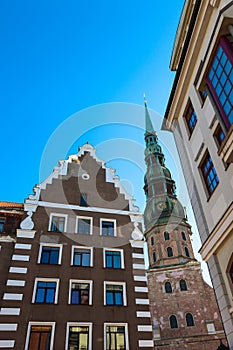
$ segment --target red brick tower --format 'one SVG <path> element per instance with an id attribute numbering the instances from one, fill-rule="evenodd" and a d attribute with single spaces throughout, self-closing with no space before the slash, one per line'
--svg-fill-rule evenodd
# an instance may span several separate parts
<path id="1" fill-rule="evenodd" d="M 165 158 L 161 147 L 158 143 L 158 138 L 153 128 L 145 100 L 145 111 L 146 125 L 145 140 L 146 144 L 145 157 L 147 167 L 144 190 L 147 198 L 146 208 L 144 213 L 145 233 L 148 249 L 149 262 L 148 279 L 149 295 L 151 310 L 155 349 L 167 349 L 212 350 L 217 349 L 221 338 L 225 344 L 225 338 L 214 294 L 212 288 L 204 282 L 200 268 L 200 264 L 195 258 L 190 238 L 192 233 L 183 207 L 176 196 L 175 190 L 176 186 L 169 170 L 165 165 Z"/>

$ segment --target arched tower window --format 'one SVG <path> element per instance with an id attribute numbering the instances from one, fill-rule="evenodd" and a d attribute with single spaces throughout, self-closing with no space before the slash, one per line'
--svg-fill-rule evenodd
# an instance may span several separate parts
<path id="1" fill-rule="evenodd" d="M 172 287 L 170 282 L 165 282 L 165 292 L 168 293 L 172 293 Z"/>
<path id="2" fill-rule="evenodd" d="M 194 326 L 194 319 L 192 314 L 191 313 L 187 313 L 186 316 L 186 323 L 188 327 Z"/>
<path id="3" fill-rule="evenodd" d="M 170 240 L 170 236 L 169 232 L 165 231 L 164 234 L 164 239 L 166 240 Z"/>
<path id="4" fill-rule="evenodd" d="M 153 262 L 156 262 L 157 258 L 156 260 L 156 252 L 153 252 L 152 257 L 153 255 Z"/>
<path id="5" fill-rule="evenodd" d="M 184 248 L 186 257 L 190 258 L 190 256 L 189 249 L 186 247 Z"/>
<path id="6" fill-rule="evenodd" d="M 169 319 L 170 323 L 170 327 L 173 328 L 171 329 L 178 328 L 178 324 L 177 319 L 175 315 L 171 315 Z"/>
<path id="7" fill-rule="evenodd" d="M 167 247 L 167 256 L 169 257 L 173 257 L 173 251 L 171 247 Z"/>
<path id="8" fill-rule="evenodd" d="M 154 244 L 154 237 L 152 235 L 151 240 L 151 246 L 155 245 Z"/>
<path id="9" fill-rule="evenodd" d="M 183 240 L 186 241 L 186 236 L 184 232 L 182 230 L 181 235 Z"/>
<path id="10" fill-rule="evenodd" d="M 183 279 L 181 279 L 180 282 L 180 290 L 183 291 L 187 291 L 187 285 L 185 280 Z"/>

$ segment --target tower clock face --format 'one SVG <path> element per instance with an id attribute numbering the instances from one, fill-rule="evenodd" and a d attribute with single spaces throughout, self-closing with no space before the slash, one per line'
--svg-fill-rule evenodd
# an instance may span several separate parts
<path id="1" fill-rule="evenodd" d="M 157 205 L 157 209 L 160 211 L 164 210 L 165 208 L 166 210 L 166 206 L 167 207 L 165 202 L 159 202 Z"/>

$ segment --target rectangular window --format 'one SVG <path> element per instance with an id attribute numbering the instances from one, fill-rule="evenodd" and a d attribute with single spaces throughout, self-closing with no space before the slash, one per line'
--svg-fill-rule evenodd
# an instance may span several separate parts
<path id="1" fill-rule="evenodd" d="M 105 344 L 104 349 L 107 350 L 115 350 L 120 349 L 127 350 L 129 349 L 128 342 L 128 333 L 127 324 L 105 324 Z"/>
<path id="2" fill-rule="evenodd" d="M 101 235 L 106 236 L 116 236 L 116 220 L 101 219 L 101 223 L 100 221 L 101 227 Z"/>
<path id="3" fill-rule="evenodd" d="M 217 186 L 219 182 L 218 176 L 217 175 L 216 170 L 214 166 L 211 158 L 208 152 L 205 155 L 200 167 L 201 172 L 203 177 L 209 194 L 211 195 Z"/>
<path id="4" fill-rule="evenodd" d="M 117 269 L 124 268 L 123 254 L 123 250 L 111 249 L 113 250 L 111 250 L 104 248 L 104 267 L 107 268 L 113 268 Z"/>
<path id="5" fill-rule="evenodd" d="M 93 218 L 89 217 L 83 217 L 79 216 L 81 217 L 77 217 L 76 228 L 76 233 L 81 234 L 92 234 L 92 224 Z"/>
<path id="6" fill-rule="evenodd" d="M 225 138 L 225 134 L 222 129 L 220 125 L 218 125 L 214 134 L 214 137 L 218 146 L 221 146 L 222 143 Z"/>
<path id="7" fill-rule="evenodd" d="M 61 262 L 62 245 L 57 245 L 41 244 L 40 247 L 38 262 L 38 263 L 45 264 L 60 264 Z"/>
<path id="8" fill-rule="evenodd" d="M 105 305 L 112 305 L 125 306 L 126 304 L 126 296 L 125 283 L 123 282 L 104 282 L 105 296 Z"/>
<path id="9" fill-rule="evenodd" d="M 49 231 L 56 232 L 66 232 L 67 219 L 67 215 L 55 214 L 51 214 L 50 217 Z"/>
<path id="10" fill-rule="evenodd" d="M 93 262 L 92 264 L 93 258 L 93 248 L 79 247 L 77 247 L 73 246 L 72 255 L 72 265 L 77 266 L 85 266 L 83 267 L 93 266 Z"/>
<path id="11" fill-rule="evenodd" d="M 208 72 L 206 80 L 209 88 L 215 101 L 227 130 L 230 128 L 233 123 L 233 51 L 232 46 L 227 38 L 228 37 L 221 37 L 218 47 L 211 66 Z"/>
<path id="12" fill-rule="evenodd" d="M 57 302 L 58 288 L 58 280 L 56 279 L 38 279 L 36 278 L 34 289 L 32 302 L 37 303 L 56 304 Z"/>
<path id="13" fill-rule="evenodd" d="M 189 101 L 189 104 L 184 117 L 186 122 L 186 124 L 188 128 L 190 137 L 194 129 L 197 122 L 197 116 L 191 103 Z"/>
<path id="14" fill-rule="evenodd" d="M 4 230 L 5 219 L 0 219 L 0 232 L 1 234 Z"/>
<path id="15" fill-rule="evenodd" d="M 80 281 L 81 280 L 71 280 L 70 283 L 70 295 L 69 304 L 82 305 L 91 305 L 92 295 L 92 281 L 88 281 L 84 280 Z"/>
<path id="16" fill-rule="evenodd" d="M 82 193 L 80 196 L 80 206 L 88 206 L 87 201 L 87 194 L 86 193 Z"/>
<path id="17" fill-rule="evenodd" d="M 29 322 L 26 341 L 25 350 L 52 350 L 53 348 L 54 331 L 55 327 L 55 322 Z"/>
<path id="18" fill-rule="evenodd" d="M 92 324 L 90 323 L 68 323 L 67 326 L 66 350 L 91 350 L 91 346 L 92 340 L 91 342 L 92 330 Z"/>

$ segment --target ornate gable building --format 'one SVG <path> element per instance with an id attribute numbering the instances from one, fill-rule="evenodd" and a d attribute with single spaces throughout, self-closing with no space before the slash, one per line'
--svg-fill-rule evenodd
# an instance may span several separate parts
<path id="1" fill-rule="evenodd" d="M 175 193 L 175 183 L 169 170 L 165 165 L 165 159 L 161 147 L 158 142 L 158 138 L 153 128 L 148 111 L 145 101 L 145 111 L 146 125 L 145 140 L 146 144 L 145 159 L 147 167 L 144 190 L 147 198 L 147 202 L 144 214 L 145 236 L 147 242 L 149 259 L 148 281 L 155 349 L 163 349 L 216 350 L 221 341 L 226 342 L 217 306 L 212 288 L 204 282 L 200 268 L 200 263 L 195 259 L 190 238 L 192 234 L 191 227 L 188 222 L 185 212 Z"/>
<path id="2" fill-rule="evenodd" d="M 7 264 L 2 259 L 0 265 L 4 272 L 4 279 L 1 290 L 0 329 L 0 348 L 8 349 L 41 350 L 74 350 L 153 349 L 152 330 L 150 319 L 148 292 L 143 253 L 144 239 L 142 232 L 142 215 L 135 206 L 133 198 L 124 191 L 118 177 L 114 175 L 114 170 L 106 167 L 104 162 L 97 158 L 95 150 L 90 144 L 84 144 L 76 155 L 70 156 L 68 160 L 61 161 L 48 178 L 34 188 L 34 194 L 29 196 L 24 205 L 25 217 L 16 233 L 15 239 L 5 245 L 3 250 L 8 253 Z M 0 259 L 4 256 L 0 250 Z M 0 240 L 0 246 L 4 245 Z"/>

